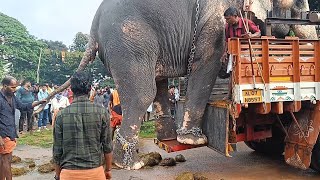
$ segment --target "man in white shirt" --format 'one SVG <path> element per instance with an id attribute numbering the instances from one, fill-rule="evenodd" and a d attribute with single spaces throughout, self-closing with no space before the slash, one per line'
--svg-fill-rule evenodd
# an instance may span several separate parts
<path id="1" fill-rule="evenodd" d="M 54 122 L 57 114 L 61 109 L 65 108 L 70 105 L 68 98 L 62 95 L 62 93 L 57 94 L 52 100 L 51 103 L 51 110 L 53 113 L 52 122 L 52 126 L 54 126 Z"/>

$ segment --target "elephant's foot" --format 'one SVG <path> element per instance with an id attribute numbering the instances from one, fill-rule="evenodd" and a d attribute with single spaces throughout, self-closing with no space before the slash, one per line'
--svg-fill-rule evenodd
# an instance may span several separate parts
<path id="1" fill-rule="evenodd" d="M 136 150 L 136 146 L 138 146 L 138 137 L 136 136 L 132 138 L 130 138 L 130 142 L 125 139 L 120 135 L 119 130 L 118 128 L 115 132 L 116 138 L 114 142 L 113 160 L 115 165 L 122 169 L 135 170 L 142 168 L 145 164 L 143 161 L 139 160 L 138 154 Z"/>
<path id="2" fill-rule="evenodd" d="M 201 129 L 199 128 L 193 128 L 189 130 L 183 128 L 178 130 L 177 131 L 178 135 L 177 137 L 177 141 L 183 144 L 198 145 L 206 144 L 207 142 L 207 137 L 203 134 Z"/>

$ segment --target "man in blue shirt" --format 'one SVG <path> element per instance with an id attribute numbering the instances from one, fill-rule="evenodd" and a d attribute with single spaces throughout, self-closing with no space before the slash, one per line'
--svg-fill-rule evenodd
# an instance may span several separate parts
<path id="1" fill-rule="evenodd" d="M 2 84 L 3 88 L 0 91 L 0 179 L 12 179 L 11 166 L 12 152 L 16 145 L 16 138 L 18 138 L 15 123 L 15 109 L 19 109 L 21 111 L 31 110 L 34 107 L 42 103 L 46 103 L 46 99 L 40 102 L 35 102 L 27 104 L 23 104 L 19 99 L 14 96 L 14 94 L 18 85 L 17 81 L 14 77 L 8 76 L 2 80 Z"/>
<path id="2" fill-rule="evenodd" d="M 47 127 L 46 128 L 49 112 L 49 106 L 48 103 L 40 113 L 39 115 L 38 126 L 38 130 L 36 131 L 40 132 L 41 131 L 41 127 L 43 127 L 43 129 L 48 130 Z M 44 83 L 44 85 L 42 85 L 40 90 L 39 91 L 38 96 L 38 100 L 40 101 L 46 99 L 49 95 L 48 90 L 47 92 L 47 87 Z"/>
<path id="3" fill-rule="evenodd" d="M 30 81 L 26 80 L 24 80 L 21 85 L 21 88 L 18 89 L 16 93 L 16 97 L 23 103 L 32 103 L 34 100 L 33 92 L 31 90 L 31 85 Z M 32 116 L 33 110 L 31 109 L 32 110 L 22 111 L 21 110 L 21 115 L 19 121 L 19 133 L 22 133 L 23 131 L 23 126 L 26 119 L 27 119 L 27 131 L 28 131 L 32 132 L 33 124 L 33 120 Z"/>

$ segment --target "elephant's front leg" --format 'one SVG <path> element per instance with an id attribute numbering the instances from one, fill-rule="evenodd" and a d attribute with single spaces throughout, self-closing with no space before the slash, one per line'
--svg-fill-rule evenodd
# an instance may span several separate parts
<path id="1" fill-rule="evenodd" d="M 171 115 L 170 110 L 170 106 L 168 88 L 168 82 L 166 78 L 165 80 L 157 81 L 157 92 L 154 104 L 155 108 L 156 118 L 156 125 L 157 139 L 162 140 L 169 140 L 176 139 L 176 130 L 174 118 Z"/>
<path id="2" fill-rule="evenodd" d="M 198 144 L 205 144 L 207 140 L 206 136 L 202 132 L 202 118 L 211 93 L 214 84 L 221 65 L 220 61 L 221 55 L 222 57 L 224 43 L 223 38 L 223 30 L 215 32 L 208 33 L 203 33 L 203 36 L 198 40 L 195 59 L 193 64 L 191 73 L 189 77 L 187 88 L 185 105 L 184 109 L 183 122 L 180 129 L 176 130 L 178 134 L 177 139 L 180 143 L 197 145 Z M 214 39 L 213 37 L 213 33 L 216 33 Z M 222 23 L 220 27 L 223 27 Z"/>

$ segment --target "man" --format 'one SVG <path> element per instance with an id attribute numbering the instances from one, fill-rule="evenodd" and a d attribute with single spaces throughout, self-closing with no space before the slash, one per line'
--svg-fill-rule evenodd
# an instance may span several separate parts
<path id="1" fill-rule="evenodd" d="M 240 13 L 237 8 L 231 7 L 229 7 L 224 13 L 224 17 L 226 21 L 225 32 L 225 50 L 222 59 L 222 71 L 219 72 L 219 77 L 224 78 L 226 78 L 230 76 L 230 72 L 232 71 L 232 60 L 227 53 L 228 41 L 229 38 L 236 37 L 248 38 L 259 37 L 261 36 L 261 32 L 258 26 L 257 26 L 250 20 L 239 17 Z M 225 99 L 231 99 L 231 94 L 232 88 L 229 88 L 228 97 L 224 98 Z M 231 87 L 231 79 L 229 82 L 229 87 Z M 246 28 L 247 24 L 249 26 Z M 247 28 L 249 32 L 246 31 Z"/>
<path id="2" fill-rule="evenodd" d="M 109 98 L 110 100 L 111 92 L 110 90 L 107 86 L 105 89 L 105 93 L 103 94 L 104 98 L 104 102 L 103 103 L 104 107 L 108 110 Z"/>
<path id="3" fill-rule="evenodd" d="M 238 9 L 233 7 L 229 7 L 224 13 L 224 17 L 227 23 L 225 27 L 225 44 L 226 42 L 223 58 L 222 60 L 230 59 L 229 58 L 227 54 L 227 49 L 228 45 L 227 45 L 229 37 L 230 38 L 237 37 L 242 38 L 240 37 L 247 38 L 259 37 L 261 36 L 261 32 L 259 28 L 250 20 L 239 17 L 239 13 Z M 249 32 L 246 32 L 246 24 L 247 24 L 248 24 L 248 28 L 247 28 Z M 247 23 L 245 24 L 243 22 Z"/>
<path id="4" fill-rule="evenodd" d="M 170 108 L 171 116 L 174 117 L 175 115 L 175 108 L 176 102 L 175 91 L 175 87 L 174 85 L 170 85 L 169 88 L 169 96 Z"/>
<path id="5" fill-rule="evenodd" d="M 81 180 L 88 179 L 103 180 L 111 178 L 112 156 L 112 141 L 110 131 L 110 127 L 109 116 L 106 110 L 102 106 L 98 106 L 90 102 L 88 98 L 90 90 L 90 84 L 91 80 L 88 74 L 84 72 L 75 73 L 71 80 L 71 89 L 74 94 L 74 99 L 72 104 L 59 112 L 58 112 L 53 132 L 54 141 L 53 146 L 53 157 L 56 164 L 56 174 L 55 179 L 67 180 L 74 179 Z M 102 155 L 104 155 L 106 169 L 104 171 L 102 164 Z"/>
<path id="6" fill-rule="evenodd" d="M 23 86 L 16 91 L 16 97 L 23 103 L 24 103 L 28 104 L 33 102 L 34 100 L 33 92 L 31 90 L 31 85 L 30 81 L 26 80 L 24 80 L 21 85 Z M 28 131 L 32 132 L 33 124 L 33 118 L 32 116 L 33 110 L 32 109 L 25 111 L 21 111 L 21 115 L 19 121 L 19 133 L 21 134 L 23 131 L 23 126 L 26 119 L 27 119 L 27 131 L 30 132 Z"/>
<path id="7" fill-rule="evenodd" d="M 112 138 L 113 138 L 115 130 L 117 126 L 121 125 L 122 119 L 122 112 L 119 95 L 117 89 L 114 89 L 110 96 L 108 108 L 109 110 L 111 121 L 111 126 L 110 124 L 112 131 Z"/>
<path id="8" fill-rule="evenodd" d="M 98 88 L 96 96 L 94 98 L 94 104 L 101 106 L 104 106 L 103 103 L 105 99 L 104 98 L 103 92 L 100 88 L 99 90 Z"/>
<path id="9" fill-rule="evenodd" d="M 259 37 L 261 36 L 261 32 L 259 28 L 250 20 L 239 17 L 239 13 L 238 9 L 233 7 L 229 7 L 224 13 L 224 17 L 227 23 L 225 27 L 225 29 L 226 43 L 228 40 L 228 38 L 237 37 L 251 38 L 255 37 Z M 248 24 L 248 31 L 250 32 L 246 32 L 246 31 L 245 25 Z M 244 21 L 246 24 L 245 24 L 243 24 Z"/>
<path id="10" fill-rule="evenodd" d="M 48 107 L 48 119 L 50 124 L 52 124 L 52 117 L 51 110 L 52 112 L 51 107 L 51 101 L 50 101 L 47 103 Z M 53 88 L 50 88 L 54 86 L 49 87 L 51 86 L 47 83 L 45 85 L 47 88 L 48 95 L 49 94 L 53 92 Z"/>
<path id="11" fill-rule="evenodd" d="M 73 93 L 70 87 L 70 85 L 67 89 L 66 88 L 62 94 L 64 97 L 68 98 L 70 105 L 72 103 L 73 99 Z"/>
<path id="12" fill-rule="evenodd" d="M 34 107 L 42 103 L 47 102 L 45 101 L 36 102 L 25 104 L 21 103 L 19 99 L 14 96 L 14 94 L 18 85 L 17 81 L 14 77 L 8 76 L 2 80 L 2 85 L 3 87 L 0 92 L 0 180 L 12 180 L 11 166 L 12 152 L 16 145 L 16 139 L 18 136 L 16 131 L 15 120 L 15 109 L 19 109 L 21 111 L 30 111 Z"/>
<path id="13" fill-rule="evenodd" d="M 39 117 L 38 124 L 38 128 L 37 132 L 40 132 L 41 131 L 41 127 L 46 130 L 48 130 L 47 127 L 46 127 L 49 114 L 49 106 L 47 103 L 46 105 L 42 111 L 40 112 Z M 47 98 L 49 95 L 48 90 L 47 92 L 47 87 L 46 85 L 42 85 L 40 91 L 39 89 L 38 98 L 40 101 Z"/>
<path id="14" fill-rule="evenodd" d="M 69 100 L 68 98 L 62 95 L 62 93 L 60 93 L 56 95 L 51 101 L 51 111 L 53 112 L 52 121 L 52 126 L 54 126 L 54 123 L 58 112 L 63 109 L 70 105 Z"/>

